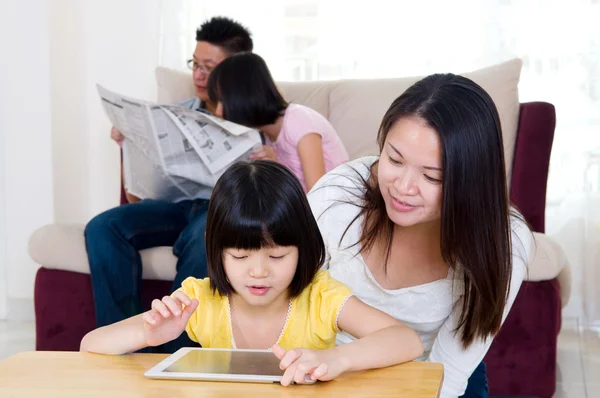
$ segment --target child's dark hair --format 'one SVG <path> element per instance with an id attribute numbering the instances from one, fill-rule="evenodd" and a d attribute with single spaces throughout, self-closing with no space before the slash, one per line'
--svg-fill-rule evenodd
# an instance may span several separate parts
<path id="1" fill-rule="evenodd" d="M 210 100 L 215 103 L 222 102 L 223 118 L 238 124 L 253 127 L 259 127 L 274 123 L 283 113 L 288 105 L 281 95 L 264 60 L 259 55 L 252 53 L 238 53 L 224 60 L 211 72 L 207 87 Z"/>
<path id="2" fill-rule="evenodd" d="M 225 171 L 214 187 L 208 210 L 206 232 L 206 249 L 208 264 L 208 272 L 211 288 L 222 295 L 235 293 L 224 271 L 223 254 L 225 249 L 232 248 L 254 250 L 275 245 L 280 246 L 296 246 L 298 250 L 298 265 L 289 289 L 290 297 L 297 297 L 310 283 L 325 261 L 325 248 L 322 236 L 313 215 L 302 187 L 295 175 L 284 166 L 272 161 L 257 160 L 249 162 L 238 162 Z"/>
<path id="3" fill-rule="evenodd" d="M 234 54 L 242 52 L 249 52 L 253 50 L 253 42 L 249 30 L 238 22 L 226 17 L 214 17 L 199 26 L 196 32 L 196 41 L 205 41 L 216 46 L 220 47 L 230 54 Z"/>

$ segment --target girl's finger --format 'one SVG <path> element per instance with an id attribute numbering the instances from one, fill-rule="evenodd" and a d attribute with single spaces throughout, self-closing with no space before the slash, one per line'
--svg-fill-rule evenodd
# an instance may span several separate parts
<path id="1" fill-rule="evenodd" d="M 155 310 L 151 310 L 150 315 L 157 323 L 161 321 L 163 318 L 163 317 L 160 312 L 159 312 Z"/>
<path id="2" fill-rule="evenodd" d="M 301 367 L 299 365 L 296 369 L 294 376 L 294 382 L 298 384 L 304 384 L 305 382 L 306 377 L 307 373 L 299 368 Z"/>
<path id="3" fill-rule="evenodd" d="M 327 375 L 328 369 L 328 367 L 326 363 L 322 363 L 314 369 L 310 374 L 310 378 L 315 381 L 323 379 Z"/>
<path id="4" fill-rule="evenodd" d="M 151 313 L 151 311 L 149 311 L 143 314 L 143 318 L 144 322 L 151 325 L 155 325 L 156 324 L 156 320 L 154 318 Z"/>
<path id="5" fill-rule="evenodd" d="M 283 357 L 280 362 L 280 367 L 281 369 L 285 369 L 289 368 L 292 364 L 299 359 L 301 355 L 302 354 L 296 351 L 298 350 L 289 350 Z"/>
<path id="6" fill-rule="evenodd" d="M 287 350 L 286 350 L 277 344 L 274 344 L 271 348 L 271 350 L 276 357 L 281 361 L 283 359 L 287 352 Z"/>
<path id="7" fill-rule="evenodd" d="M 180 301 L 176 300 L 169 296 L 165 296 L 162 301 L 165 305 L 169 311 L 171 313 L 176 316 L 180 315 L 182 311 L 182 304 Z"/>
<path id="8" fill-rule="evenodd" d="M 280 382 L 282 386 L 287 386 L 291 384 L 294 378 L 294 377 L 296 370 L 296 366 L 294 365 L 292 366 L 287 368 L 284 373 Z"/>
<path id="9" fill-rule="evenodd" d="M 180 291 L 177 291 L 173 293 L 172 297 L 180 301 L 186 306 L 187 306 L 191 305 L 192 301 L 184 292 Z"/>
<path id="10" fill-rule="evenodd" d="M 152 309 L 164 317 L 167 318 L 170 316 L 170 312 L 162 301 L 155 298 L 152 302 Z"/>
<path id="11" fill-rule="evenodd" d="M 184 308 L 182 318 L 187 322 L 198 306 L 199 302 L 195 299 L 193 300 L 192 300 L 190 305 L 189 305 Z"/>

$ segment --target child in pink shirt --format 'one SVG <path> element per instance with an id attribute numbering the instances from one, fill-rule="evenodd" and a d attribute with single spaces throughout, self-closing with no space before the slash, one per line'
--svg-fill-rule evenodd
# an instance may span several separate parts
<path id="1" fill-rule="evenodd" d="M 263 146 L 261 150 L 252 154 L 252 159 L 268 159 L 276 161 L 286 166 L 297 176 L 307 193 L 324 174 L 350 159 L 348 154 L 335 130 L 328 120 L 315 110 L 299 104 L 288 104 L 280 94 L 263 59 L 255 53 L 240 53 L 223 60 L 212 72 L 208 84 L 208 92 L 212 102 L 218 103 L 216 115 L 236 123 L 259 129 L 265 136 L 267 145 Z"/>

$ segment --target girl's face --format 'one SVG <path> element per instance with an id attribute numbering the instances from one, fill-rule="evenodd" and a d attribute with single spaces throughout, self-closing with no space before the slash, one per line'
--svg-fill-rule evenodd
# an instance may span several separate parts
<path id="1" fill-rule="evenodd" d="M 441 220 L 442 184 L 443 177 L 442 173 L 441 144 L 437 132 L 420 119 L 416 117 L 403 117 L 396 122 L 389 131 L 383 148 L 378 166 L 377 174 L 379 186 L 385 203 L 388 216 L 397 225 L 404 227 Z"/>
<path id="2" fill-rule="evenodd" d="M 226 275 L 232 287 L 249 305 L 264 306 L 268 305 L 278 300 L 289 300 L 288 288 L 294 277 L 298 263 L 298 248 L 294 246 L 273 246 L 254 250 L 247 250 L 232 248 L 228 248 L 223 251 L 223 262 Z"/>

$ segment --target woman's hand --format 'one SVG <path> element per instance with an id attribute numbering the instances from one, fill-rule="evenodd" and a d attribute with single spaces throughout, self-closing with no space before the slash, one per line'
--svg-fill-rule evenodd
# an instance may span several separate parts
<path id="1" fill-rule="evenodd" d="M 323 381 L 330 381 L 346 371 L 346 367 L 342 358 L 335 354 L 335 349 L 325 350 L 315 350 L 300 348 L 288 351 L 276 344 L 272 348 L 273 353 L 280 359 L 280 368 L 285 371 L 281 381 L 282 386 L 286 386 L 294 382 L 298 384 L 303 384 L 312 383 L 318 380 Z"/>
<path id="2" fill-rule="evenodd" d="M 198 306 L 198 300 L 192 300 L 184 292 L 178 291 L 171 296 L 166 296 L 161 300 L 153 300 L 151 309 L 143 314 L 145 342 L 149 346 L 156 346 L 173 340 L 180 336 L 185 329 L 187 322 Z"/>

